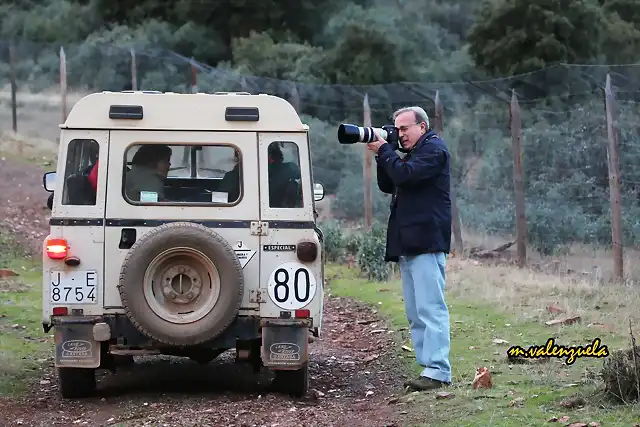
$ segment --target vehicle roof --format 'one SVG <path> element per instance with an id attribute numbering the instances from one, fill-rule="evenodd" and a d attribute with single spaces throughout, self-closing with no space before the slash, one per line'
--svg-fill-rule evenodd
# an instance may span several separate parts
<path id="1" fill-rule="evenodd" d="M 116 92 L 105 91 L 84 96 L 73 106 L 61 128 L 79 129 L 176 130 L 213 131 L 264 131 L 293 132 L 308 131 L 308 126 L 303 124 L 293 106 L 286 99 L 266 94 L 249 94 L 245 92 L 231 93 L 225 92 L 188 94 L 150 91 L 130 91 Z M 245 120 L 230 121 L 225 118 L 226 107 L 257 108 L 259 112 L 259 118 L 255 118 L 251 121 Z M 142 110 L 142 118 L 110 118 L 110 110 L 111 106 L 131 106 Z"/>

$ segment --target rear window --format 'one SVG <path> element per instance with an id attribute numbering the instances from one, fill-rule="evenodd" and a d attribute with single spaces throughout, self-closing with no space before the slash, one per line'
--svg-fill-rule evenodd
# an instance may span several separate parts
<path id="1" fill-rule="evenodd" d="M 96 205 L 96 196 L 97 182 L 92 182 L 91 178 L 93 169 L 97 163 L 99 152 L 99 145 L 97 141 L 90 139 L 74 139 L 69 143 L 64 174 L 64 184 L 61 205 Z"/>
<path id="2" fill-rule="evenodd" d="M 242 192 L 241 175 L 241 159 L 238 151 L 233 145 L 169 145 L 153 143 L 130 145 L 125 154 L 126 163 L 123 182 L 123 196 L 130 204 L 211 205 L 234 205 L 240 201 Z"/>

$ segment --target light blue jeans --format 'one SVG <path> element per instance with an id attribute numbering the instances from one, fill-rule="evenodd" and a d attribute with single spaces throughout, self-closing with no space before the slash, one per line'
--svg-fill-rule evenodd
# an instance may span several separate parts
<path id="1" fill-rule="evenodd" d="M 450 324 L 448 308 L 445 301 L 445 271 L 446 257 L 444 253 L 437 253 L 414 256 L 400 256 L 399 265 L 402 279 L 405 307 L 417 363 L 423 367 L 422 376 L 445 382 L 451 383 L 451 368 L 449 359 L 450 345 Z"/>

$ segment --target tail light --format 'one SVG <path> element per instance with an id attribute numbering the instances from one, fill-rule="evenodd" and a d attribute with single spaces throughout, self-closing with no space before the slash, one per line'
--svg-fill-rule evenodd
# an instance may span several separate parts
<path id="1" fill-rule="evenodd" d="M 52 311 L 52 314 L 55 316 L 66 316 L 68 313 L 68 308 L 66 307 L 54 307 Z"/>
<path id="2" fill-rule="evenodd" d="M 295 310 L 295 317 L 298 318 L 309 318 L 310 316 L 310 310 L 308 309 L 297 309 L 299 310 Z"/>
<path id="3" fill-rule="evenodd" d="M 46 252 L 48 257 L 52 259 L 63 259 L 67 256 L 68 252 L 68 247 L 66 239 L 47 239 Z"/>
<path id="4" fill-rule="evenodd" d="M 301 242 L 297 244 L 296 249 L 296 254 L 298 259 L 303 262 L 312 262 L 316 260 L 318 253 L 318 245 L 314 242 L 304 241 L 306 242 Z"/>

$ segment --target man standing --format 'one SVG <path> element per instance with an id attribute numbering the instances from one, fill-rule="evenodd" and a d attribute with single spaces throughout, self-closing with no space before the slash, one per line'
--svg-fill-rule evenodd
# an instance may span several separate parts
<path id="1" fill-rule="evenodd" d="M 450 252 L 451 232 L 450 172 L 450 154 L 444 142 L 431 130 L 427 113 L 421 107 L 408 107 L 396 111 L 393 116 L 403 150 L 408 154 L 402 159 L 386 141 L 376 133 L 378 140 L 368 144 L 368 148 L 376 154 L 378 188 L 383 192 L 393 194 L 388 226 L 385 261 L 398 262 L 401 273 L 405 306 L 417 362 L 424 368 L 419 378 L 406 382 L 405 386 L 415 390 L 431 390 L 451 383 L 451 369 L 449 360 L 450 340 L 449 312 L 444 297 L 446 255 Z"/>

